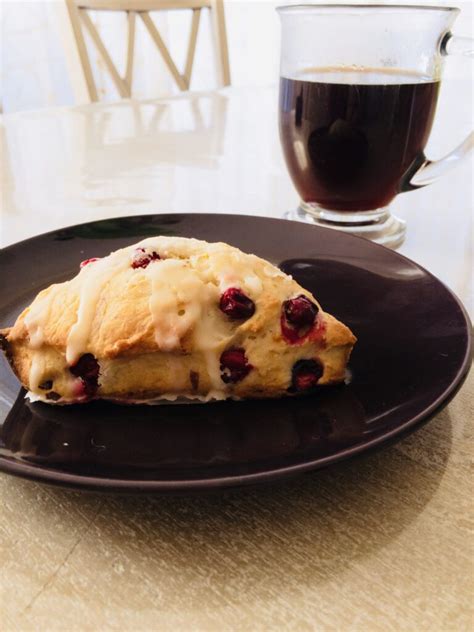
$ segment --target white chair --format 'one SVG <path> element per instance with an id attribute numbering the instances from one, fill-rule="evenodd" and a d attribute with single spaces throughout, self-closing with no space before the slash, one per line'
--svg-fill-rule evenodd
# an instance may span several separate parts
<path id="1" fill-rule="evenodd" d="M 133 66 L 135 42 L 135 25 L 137 16 L 142 20 L 179 89 L 183 91 L 189 89 L 196 47 L 201 11 L 206 8 L 211 11 L 216 53 L 219 86 L 226 86 L 230 84 L 230 75 L 227 40 L 223 0 L 65 0 L 90 101 L 98 101 L 98 92 L 85 42 L 83 29 L 86 29 L 105 65 L 121 97 L 131 97 L 132 93 Z M 185 10 L 192 10 L 192 20 L 184 71 L 179 71 L 151 16 L 150 11 Z M 128 27 L 126 72 L 122 78 L 89 15 L 88 10 L 125 11 L 127 15 Z"/>

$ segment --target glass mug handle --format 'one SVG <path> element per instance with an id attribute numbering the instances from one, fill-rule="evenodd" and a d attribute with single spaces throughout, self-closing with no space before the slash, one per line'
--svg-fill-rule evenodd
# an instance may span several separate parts
<path id="1" fill-rule="evenodd" d="M 413 171 L 402 185 L 402 191 L 407 191 L 417 189 L 433 183 L 468 156 L 474 150 L 474 132 L 471 132 L 464 141 L 448 154 L 439 160 L 433 161 L 426 159 L 417 169 L 413 175 Z M 474 58 L 474 39 L 466 37 L 455 36 L 448 32 L 442 40 L 440 46 L 440 51 L 442 55 L 459 55 Z"/>

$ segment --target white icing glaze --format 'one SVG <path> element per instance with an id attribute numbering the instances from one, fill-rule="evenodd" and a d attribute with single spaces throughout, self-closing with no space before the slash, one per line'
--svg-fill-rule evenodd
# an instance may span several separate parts
<path id="1" fill-rule="evenodd" d="M 196 351 L 202 351 L 206 363 L 206 367 L 213 390 L 218 391 L 225 397 L 225 387 L 220 378 L 219 351 L 221 344 L 228 336 L 225 320 L 216 317 L 215 306 L 220 295 L 214 284 L 205 282 L 186 261 L 169 259 L 151 264 L 145 269 L 151 281 L 151 291 L 149 305 L 154 325 L 156 342 L 163 351 L 170 351 L 179 348 L 181 339 L 189 330 L 193 330 L 193 338 Z"/>
<path id="2" fill-rule="evenodd" d="M 251 290 L 253 296 L 256 296 L 260 295 L 263 289 L 263 285 L 259 277 L 254 274 L 247 274 L 243 280 L 243 286 Z"/>
<path id="3" fill-rule="evenodd" d="M 232 252 L 230 256 L 226 253 L 223 257 L 225 263 L 220 270 L 216 270 L 220 291 L 222 292 L 231 287 L 236 287 L 242 289 L 252 300 L 256 300 L 263 290 L 263 285 L 261 280 L 255 273 L 253 269 L 254 262 L 253 257 L 244 255 L 240 253 Z"/>
<path id="4" fill-rule="evenodd" d="M 41 383 L 44 370 L 44 358 L 40 351 L 37 350 L 32 353 L 32 357 L 31 362 L 29 373 L 29 385 L 31 390 L 34 391 L 38 389 L 40 383 Z"/>
<path id="5" fill-rule="evenodd" d="M 102 291 L 107 282 L 116 274 L 129 265 L 129 257 L 122 256 L 123 251 L 118 251 L 110 256 L 84 267 L 81 272 L 79 307 L 77 313 L 77 318 L 68 335 L 66 351 L 66 359 L 69 365 L 74 364 L 87 349 L 88 341 L 98 302 Z"/>
<path id="6" fill-rule="evenodd" d="M 207 292 L 204 283 L 192 269 L 187 262 L 179 259 L 169 259 L 151 263 L 144 271 L 150 279 L 151 287 L 149 306 L 155 332 L 155 339 L 157 344 L 162 351 L 171 351 L 180 348 L 180 339 L 193 327 L 200 317 Z"/>
<path id="7" fill-rule="evenodd" d="M 44 343 L 44 328 L 48 320 L 52 304 L 58 289 L 62 285 L 52 285 L 48 292 L 37 299 L 32 303 L 24 320 L 25 325 L 28 331 L 30 348 L 37 349 Z"/>
<path id="8" fill-rule="evenodd" d="M 206 367 L 211 384 L 214 391 L 219 391 L 223 393 L 227 390 L 227 388 L 222 381 L 220 373 L 220 357 L 213 348 L 209 350 L 202 352 L 206 363 Z"/>
<path id="9" fill-rule="evenodd" d="M 194 331 L 194 344 L 197 350 L 202 352 L 212 389 L 223 393 L 227 392 L 228 388 L 222 381 L 220 375 L 220 357 L 222 350 L 230 336 L 230 325 L 215 308 L 215 304 L 219 298 L 219 293 L 214 285 L 209 283 L 205 288 L 208 294 L 207 307 L 201 312 L 201 317 L 196 323 Z"/>
<path id="10" fill-rule="evenodd" d="M 270 278 L 287 278 L 288 276 L 280 270 L 274 266 L 268 265 L 264 267 L 263 271 L 266 276 Z"/>

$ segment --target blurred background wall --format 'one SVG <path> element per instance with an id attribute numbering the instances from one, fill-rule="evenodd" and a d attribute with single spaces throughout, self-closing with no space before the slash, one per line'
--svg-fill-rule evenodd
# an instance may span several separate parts
<path id="1" fill-rule="evenodd" d="M 71 37 L 64 0 L 0 0 L 1 40 L 1 76 L 0 101 L 4 113 L 57 105 L 71 105 L 78 102 L 71 75 L 79 70 L 70 57 Z M 225 0 L 225 6 L 232 82 L 234 86 L 271 84 L 276 81 L 278 74 L 279 38 L 279 21 L 274 8 L 278 5 L 296 3 L 270 0 Z M 153 43 L 140 20 L 137 23 L 137 45 L 134 72 L 133 96 L 151 98 L 177 92 L 177 88 L 167 72 Z M 190 25 L 191 16 L 188 10 L 155 14 L 155 21 L 178 66 L 182 67 Z M 105 12 L 95 12 L 90 14 L 121 73 L 125 64 L 126 23 L 124 14 Z M 201 22 L 191 89 L 196 90 L 213 89 L 216 83 L 212 42 L 208 13 Z M 118 96 L 93 46 L 87 41 L 93 60 L 95 76 L 103 100 L 117 100 Z M 473 71 L 472 61 L 465 59 L 450 59 L 446 65 L 446 79 L 469 81 Z M 458 2 L 453 3 L 463 9 L 457 23 L 457 34 L 472 35 L 473 2 L 469 0 Z M 446 0 L 418 1 L 412 4 L 454 4 Z"/>

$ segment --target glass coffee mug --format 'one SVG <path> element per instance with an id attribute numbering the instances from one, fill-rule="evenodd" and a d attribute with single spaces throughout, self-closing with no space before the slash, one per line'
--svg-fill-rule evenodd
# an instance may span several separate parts
<path id="1" fill-rule="evenodd" d="M 398 193 L 413 190 L 431 183 L 466 155 L 474 146 L 474 132 L 452 152 L 439 161 L 426 160 L 424 150 L 431 130 L 439 92 L 444 57 L 451 53 L 473 56 L 472 39 L 453 36 L 450 31 L 460 9 L 444 7 L 393 5 L 293 5 L 278 8 L 282 23 L 281 73 L 280 86 L 280 137 L 288 169 L 301 199 L 295 218 L 357 234 L 392 247 L 399 245 L 404 239 L 405 222 L 391 215 L 388 205 Z"/>

